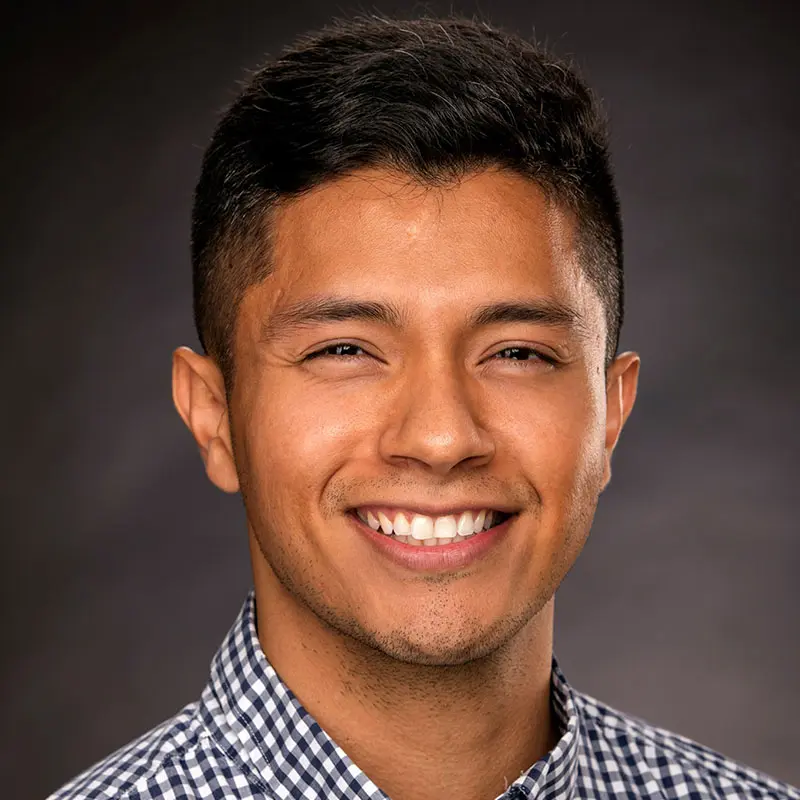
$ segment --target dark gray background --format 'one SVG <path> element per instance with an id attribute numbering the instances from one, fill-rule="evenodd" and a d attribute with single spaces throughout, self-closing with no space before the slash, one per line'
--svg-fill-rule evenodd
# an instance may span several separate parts
<path id="1" fill-rule="evenodd" d="M 195 341 L 191 323 L 188 230 L 191 192 L 217 110 L 230 100 L 242 71 L 350 6 L 342 2 L 29 3 L 5 10 L 3 19 L 0 238 L 2 257 L 3 603 L 0 792 L 8 798 L 37 798 L 198 696 L 211 658 L 251 583 L 239 498 L 226 498 L 207 483 L 193 444 L 170 405 L 170 348 Z M 800 783 L 798 580 L 800 546 L 795 523 L 798 384 L 796 341 L 797 17 L 791 2 L 485 2 L 480 5 L 491 21 L 549 41 L 560 54 L 574 54 L 609 108 L 626 228 L 628 307 L 623 343 L 644 356 L 640 398 L 616 456 L 613 486 L 603 498 L 591 541 L 558 596 L 557 650 L 567 675 L 579 689 L 794 783 Z M 388 2 L 374 6 L 390 13 L 414 7 Z"/>

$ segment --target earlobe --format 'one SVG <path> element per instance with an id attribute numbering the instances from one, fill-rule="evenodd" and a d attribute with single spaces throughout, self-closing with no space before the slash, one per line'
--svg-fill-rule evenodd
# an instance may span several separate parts
<path id="1" fill-rule="evenodd" d="M 233 454 L 227 402 L 222 374 L 211 358 L 197 354 L 186 346 L 174 350 L 172 376 L 173 402 L 180 416 L 195 438 L 209 478 L 217 487 L 226 492 L 235 492 L 239 490 L 239 483 Z"/>
<path id="2" fill-rule="evenodd" d="M 605 438 L 604 469 L 602 488 L 605 489 L 611 479 L 611 458 L 623 428 L 633 408 L 637 393 L 640 358 L 637 353 L 627 352 L 616 357 L 608 369 L 607 374 L 606 434 Z"/>
<path id="3" fill-rule="evenodd" d="M 239 482 L 232 453 L 228 448 L 222 438 L 215 436 L 209 443 L 204 460 L 207 474 L 209 478 L 218 488 L 228 493 L 235 493 L 239 491 Z"/>

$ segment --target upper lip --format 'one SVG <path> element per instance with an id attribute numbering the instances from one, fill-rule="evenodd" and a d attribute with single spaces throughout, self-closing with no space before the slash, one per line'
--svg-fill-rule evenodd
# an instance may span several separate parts
<path id="1" fill-rule="evenodd" d="M 392 509 L 398 512 L 409 512 L 425 516 L 436 517 L 460 514 L 465 511 L 472 511 L 489 510 L 509 514 L 517 513 L 517 509 L 503 503 L 493 502 L 482 503 L 471 500 L 459 504 L 440 505 L 412 503 L 407 504 L 395 502 L 381 501 L 371 501 L 353 506 L 351 510 L 376 508 L 381 509 Z"/>

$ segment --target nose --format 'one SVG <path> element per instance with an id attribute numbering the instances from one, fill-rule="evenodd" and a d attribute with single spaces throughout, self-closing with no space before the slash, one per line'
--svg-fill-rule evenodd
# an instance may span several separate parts
<path id="1" fill-rule="evenodd" d="M 455 367 L 439 364 L 426 365 L 410 372 L 403 378 L 403 386 L 396 396 L 396 404 L 390 422 L 381 436 L 380 446 L 382 458 L 390 462 L 415 463 L 438 475 L 446 475 L 457 467 L 476 467 L 491 462 L 495 449 L 493 440 L 477 418 L 476 399 L 468 384 L 469 378 Z"/>

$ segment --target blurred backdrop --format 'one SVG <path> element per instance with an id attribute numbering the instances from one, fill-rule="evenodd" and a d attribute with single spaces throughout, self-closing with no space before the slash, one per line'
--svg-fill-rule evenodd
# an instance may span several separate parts
<path id="1" fill-rule="evenodd" d="M 214 121 L 248 68 L 277 53 L 298 34 L 356 8 L 344 2 L 32 2 L 5 8 L 2 19 L 0 252 L 2 256 L 2 604 L 0 782 L 4 798 L 37 798 L 198 697 L 210 660 L 251 584 L 240 499 L 223 496 L 206 481 L 193 443 L 170 405 L 170 351 L 179 344 L 196 345 L 191 318 L 188 242 L 191 193 Z M 639 401 L 616 455 L 613 484 L 602 499 L 590 543 L 558 594 L 556 650 L 574 686 L 634 715 L 693 738 L 785 780 L 800 784 L 800 587 L 800 539 L 796 520 L 798 373 L 797 367 L 798 31 L 796 4 L 789 2 L 650 2 L 558 0 L 464 0 L 453 7 L 549 42 L 561 55 L 574 55 L 608 108 L 626 229 L 627 317 L 622 346 L 641 351 L 643 366 Z M 391 13 L 447 12 L 451 4 L 386 2 L 359 6 Z"/>

